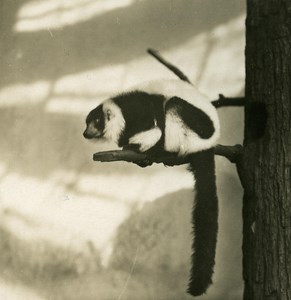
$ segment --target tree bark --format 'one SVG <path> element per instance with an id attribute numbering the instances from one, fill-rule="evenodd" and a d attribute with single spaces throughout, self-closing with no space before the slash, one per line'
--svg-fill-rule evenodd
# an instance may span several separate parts
<path id="1" fill-rule="evenodd" d="M 243 160 L 244 178 L 243 183 L 245 188 L 243 214 L 244 223 L 243 234 L 243 275 L 245 283 L 244 300 L 282 300 L 291 299 L 291 180 L 290 174 L 291 160 L 291 19 L 291 0 L 247 0 L 246 45 L 246 91 L 245 114 L 245 134 Z"/>

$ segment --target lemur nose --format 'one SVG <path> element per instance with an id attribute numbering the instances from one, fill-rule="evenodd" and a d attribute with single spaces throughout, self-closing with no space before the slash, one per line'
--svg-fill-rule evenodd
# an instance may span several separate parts
<path id="1" fill-rule="evenodd" d="M 95 137 L 93 135 L 87 132 L 87 130 L 85 130 L 83 134 L 84 138 L 88 139 L 92 139 Z"/>
<path id="2" fill-rule="evenodd" d="M 88 138 L 88 134 L 86 130 L 83 132 L 83 134 L 84 138 Z"/>

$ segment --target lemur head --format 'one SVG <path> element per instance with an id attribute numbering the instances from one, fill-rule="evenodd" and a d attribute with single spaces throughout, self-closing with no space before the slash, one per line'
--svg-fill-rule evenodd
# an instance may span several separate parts
<path id="1" fill-rule="evenodd" d="M 103 105 L 101 104 L 90 112 L 87 117 L 86 120 L 86 128 L 83 134 L 83 136 L 87 139 L 98 138 L 102 138 L 104 134 L 105 122 L 104 114 L 103 109 Z"/>
<path id="2" fill-rule="evenodd" d="M 95 138 L 97 139 L 104 138 L 112 141 L 118 143 L 118 140 L 125 127 L 125 121 L 122 113 L 120 108 L 112 99 L 108 99 L 91 111 L 88 115 L 86 119 L 86 128 L 83 135 L 86 139 L 91 139 Z"/>

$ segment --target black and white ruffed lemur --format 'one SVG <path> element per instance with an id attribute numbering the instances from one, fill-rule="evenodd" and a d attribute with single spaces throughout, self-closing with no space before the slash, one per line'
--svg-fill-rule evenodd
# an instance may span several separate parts
<path id="1" fill-rule="evenodd" d="M 138 151 L 153 154 L 163 151 L 175 153 L 179 156 L 188 156 L 190 163 L 189 169 L 195 177 L 195 189 L 196 193 L 192 216 L 194 236 L 193 246 L 192 263 L 188 292 L 195 297 L 204 293 L 212 282 L 212 276 L 214 267 L 218 224 L 218 202 L 216 188 L 214 153 L 214 147 L 219 137 L 220 126 L 217 111 L 209 99 L 198 91 L 194 86 L 179 80 L 158 80 L 149 82 L 104 101 L 89 113 L 86 119 L 86 129 L 83 134 L 86 139 L 104 138 L 115 142 L 120 147 L 127 148 L 135 147 Z"/>

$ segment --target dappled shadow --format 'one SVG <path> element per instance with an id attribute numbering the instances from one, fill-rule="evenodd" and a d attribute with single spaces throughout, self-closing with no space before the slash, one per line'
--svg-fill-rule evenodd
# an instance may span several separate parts
<path id="1" fill-rule="evenodd" d="M 190 219 L 194 196 L 192 190 L 182 190 L 175 193 L 165 195 L 165 196 L 145 205 L 141 210 L 133 212 L 130 217 L 118 228 L 112 256 L 109 267 L 126 272 L 130 272 L 134 263 L 131 279 L 131 284 L 139 280 L 144 280 L 145 286 L 151 286 L 152 293 L 166 299 L 179 299 L 185 293 L 185 289 L 187 282 L 190 263 L 192 235 L 191 234 L 191 224 Z M 125 299 L 134 299 L 131 290 L 131 285 L 127 286 L 127 293 L 124 295 Z M 159 284 L 155 284 L 159 277 Z M 142 299 L 148 299 L 145 295 Z M 155 288 L 159 290 L 154 291 Z M 160 288 L 164 285 L 163 289 Z"/>
<path id="2" fill-rule="evenodd" d="M 87 249 L 84 247 L 81 252 L 65 247 L 61 247 L 51 243 L 44 239 L 31 241 L 19 237 L 6 228 L 5 222 L 1 222 L 0 233 L 0 245 L 1 255 L 0 260 L 1 278 L 18 284 L 20 283 L 38 291 L 40 295 L 44 295 L 45 289 L 42 288 L 55 284 L 56 285 L 64 280 L 68 280 L 72 278 L 87 274 L 100 272 L 102 269 L 98 252 L 94 247 L 91 242 L 88 242 Z"/>
<path id="3" fill-rule="evenodd" d="M 145 205 L 141 211 L 135 211 L 135 206 L 125 202 L 127 195 L 135 204 L 146 200 L 142 198 L 149 190 L 173 191 L 174 180 L 185 181 L 181 173 L 171 178 L 171 183 L 159 181 L 166 173 L 153 177 L 163 167 L 140 168 L 128 163 L 117 163 L 105 164 L 92 162 L 92 154 L 104 147 L 84 141 L 82 134 L 85 116 L 84 109 L 89 102 L 96 106 L 95 98 L 103 98 L 108 96 L 102 85 L 114 74 L 122 82 L 124 76 L 122 72 L 111 71 L 105 74 L 102 67 L 121 65 L 142 57 L 149 46 L 164 50 L 171 50 L 196 36 L 240 15 L 244 9 L 244 1 L 224 0 L 166 1 L 133 1 L 131 6 L 115 9 L 68 26 L 32 31 L 15 31 L 15 25 L 19 20 L 16 14 L 26 1 L 3 0 L 0 5 L 1 67 L 0 87 L 12 86 L 9 94 L 0 105 L 0 126 L 2 130 L 0 142 L 0 171 L 7 191 L 1 190 L 5 203 L 18 209 L 7 209 L 2 221 L 16 220 L 28 227 L 39 229 L 38 221 L 45 222 L 40 212 L 50 218 L 58 211 L 60 216 L 52 220 L 56 226 L 67 222 L 69 227 L 76 224 L 95 236 L 109 234 L 107 230 L 113 223 L 117 226 L 127 215 L 127 211 L 133 211 L 128 220 L 123 223 L 116 234 L 113 254 L 108 269 L 101 268 L 99 253 L 89 241 L 86 250 L 91 254 L 86 258 L 70 250 L 57 248 L 51 243 L 39 239 L 39 244 L 23 240 L 11 232 L 3 225 L 0 230 L 1 250 L 0 268 L 7 274 L 19 275 L 18 279 L 41 288 L 47 282 L 47 288 L 53 295 L 51 299 L 97 299 L 117 299 L 124 287 L 135 256 L 137 260 L 123 299 L 152 299 L 177 285 L 177 295 L 169 293 L 167 299 L 188 299 L 179 297 L 185 290 L 188 274 L 191 241 L 189 215 L 194 197 L 190 190 L 182 190 Z M 218 168 L 226 179 L 219 179 L 221 198 L 221 211 L 226 208 L 222 221 L 223 243 L 218 266 L 218 279 L 219 291 L 215 290 L 224 299 L 239 299 L 229 293 L 240 288 L 238 264 L 241 260 L 239 251 L 233 248 L 240 245 L 239 225 L 240 215 L 236 213 L 239 187 L 236 180 L 227 173 L 229 168 L 219 161 Z M 226 142 L 237 142 L 241 135 L 231 129 L 240 126 L 239 113 L 231 112 L 231 116 L 222 112 L 222 122 L 227 123 Z M 210 33 L 203 41 L 206 51 L 201 60 L 197 80 L 203 78 L 209 56 L 216 49 Z M 80 72 L 89 72 L 96 69 L 101 73 L 97 81 L 94 73 L 90 73 L 92 90 L 78 84 Z M 83 271 L 84 266 L 90 270 L 92 261 L 97 264 L 95 276 Z M 100 219 L 97 223 L 83 222 L 77 218 L 85 218 Z M 73 113 L 70 109 L 78 100 L 82 107 Z M 65 200 L 76 197 L 71 205 L 62 205 L 62 196 Z M 66 74 L 76 75 L 73 80 L 63 81 Z M 29 206 L 31 218 L 20 212 Z M 51 109 L 52 105 L 63 103 L 58 110 Z M 149 194 L 147 200 L 154 200 L 156 194 Z M 53 203 L 47 211 L 46 202 Z M 93 202 L 101 205 L 92 209 Z M 178 183 L 178 188 L 189 186 Z M 86 182 L 81 188 L 80 180 Z M 116 90 L 115 85 L 107 90 Z M 137 188 L 138 182 L 143 180 L 142 184 Z M 115 204 L 105 207 L 111 201 Z M 20 89 L 12 84 L 20 84 Z M 32 87 L 26 88 L 26 82 Z M 134 188 L 134 194 L 128 195 Z M 92 211 L 92 215 L 83 212 Z M 75 212 L 70 215 L 70 209 Z"/>
<path id="4" fill-rule="evenodd" d="M 1 30 L 6 31 L 4 42 L 5 46 L 5 59 L 2 59 L 0 67 L 2 74 L 1 82 L 2 86 L 16 82 L 31 82 L 43 79 L 53 80 L 64 75 L 102 67 L 106 65 L 121 64 L 143 55 L 148 47 L 152 47 L 162 50 L 168 50 L 182 43 L 196 35 L 204 31 L 211 29 L 219 24 L 224 23 L 242 13 L 244 9 L 244 1 L 222 0 L 213 1 L 205 0 L 170 2 L 166 0 L 158 1 L 149 0 L 145 1 L 136 1 L 128 7 L 116 9 L 93 18 L 84 22 L 78 23 L 58 29 L 44 30 L 33 32 L 14 32 L 12 20 L 17 21 L 15 17 L 20 6 L 17 1 L 6 5 L 5 12 L 10 16 L 9 21 Z"/>
<path id="5" fill-rule="evenodd" d="M 0 212 L 1 221 L 4 223 L 5 223 L 10 219 L 16 220 L 21 223 L 25 225 L 24 226 L 30 227 L 36 229 L 39 224 L 40 226 L 39 222 L 34 219 L 27 216 L 14 209 L 8 207 L 3 209 Z"/>
<path id="6" fill-rule="evenodd" d="M 1 251 L 0 267 L 6 279 L 17 280 L 22 283 L 40 290 L 54 299 L 68 300 L 77 299 L 96 299 L 96 295 L 101 299 L 116 299 L 122 292 L 124 299 L 132 300 L 136 299 L 149 300 L 154 294 L 169 300 L 184 299 L 191 299 L 185 292 L 189 273 L 192 237 L 191 230 L 191 213 L 194 195 L 192 190 L 187 189 L 168 194 L 146 205 L 140 210 L 133 210 L 128 218 L 121 224 L 116 232 L 113 244 L 113 251 L 107 267 L 102 267 L 99 252 L 89 239 L 80 252 L 68 247 L 60 247 L 43 239 L 29 241 L 19 237 L 6 229 L 8 218 L 18 219 L 28 226 L 35 226 L 37 231 L 38 224 L 30 220 L 30 218 L 12 210 L 4 210 L 5 218 L 1 215 L 2 225 L 0 229 Z M 241 217 L 241 207 L 238 202 L 242 195 L 237 178 L 226 172 L 223 176 L 219 176 L 217 182 L 219 195 L 220 215 L 218 243 L 214 282 L 206 296 L 200 299 L 241 299 L 241 267 L 238 263 L 241 259 Z"/>
<path id="7" fill-rule="evenodd" d="M 66 113 L 76 100 L 84 100 L 83 106 L 94 98 L 104 98 L 107 94 L 102 94 L 102 87 L 98 87 L 98 93 L 82 90 L 79 95 L 73 87 L 77 80 L 70 82 L 70 89 L 61 94 L 55 91 L 55 84 L 58 78 L 70 73 L 74 74 L 82 71 L 94 69 L 107 65 L 122 64 L 144 54 L 147 47 L 152 46 L 162 50 L 174 47 L 202 32 L 208 30 L 241 14 L 244 8 L 244 1 L 222 0 L 215 1 L 205 0 L 171 2 L 165 1 L 134 1 L 130 6 L 112 10 L 89 20 L 61 28 L 52 30 L 53 36 L 46 30 L 31 32 L 15 32 L 14 27 L 19 9 L 28 1 L 2 1 L 0 34 L 3 41 L 0 47 L 3 58 L 0 63 L 1 73 L 1 85 L 23 82 L 36 83 L 28 90 L 24 88 L 17 90 L 13 85 L 5 101 L 14 105 L 8 106 L 0 106 L 0 126 L 2 130 L 0 143 L 1 159 L 11 171 L 16 171 L 27 176 L 46 177 L 57 169 L 75 170 L 80 174 L 84 172 L 107 175 L 113 172 L 118 173 L 142 172 L 150 175 L 150 168 L 143 170 L 129 164 L 123 163 L 106 164 L 92 163 L 92 154 L 99 149 L 83 139 L 82 134 L 85 114 L 77 110 L 77 114 Z M 48 109 L 48 104 L 61 103 L 63 99 L 68 99 L 57 113 Z M 208 54 L 206 53 L 202 62 L 200 79 L 204 70 Z M 208 50 L 211 51 L 212 41 L 210 36 Z M 49 82 L 37 84 L 43 79 L 49 79 Z M 92 80 L 92 87 L 99 84 Z M 74 187 L 74 182 L 70 182 L 70 186 Z M 19 98 L 25 100 L 17 102 Z"/>
<path id="8" fill-rule="evenodd" d="M 151 294 L 158 295 L 167 299 L 188 299 L 185 292 L 189 274 L 192 238 L 191 229 L 191 213 L 194 196 L 192 190 L 181 190 L 178 192 L 169 194 L 151 203 L 146 204 L 141 211 L 133 212 L 129 218 L 119 227 L 110 264 L 110 268 L 121 270 L 130 274 L 130 280 L 124 295 L 125 299 L 135 299 L 133 292 L 136 281 L 142 281 L 151 290 Z M 241 272 L 241 267 L 238 263 L 241 259 L 241 237 L 239 233 L 241 228 L 240 208 L 237 204 L 239 188 L 237 179 L 231 175 L 227 175 L 217 183 L 221 184 L 219 197 L 221 214 L 220 219 L 219 237 L 217 249 L 214 283 L 209 290 L 201 299 L 241 299 L 241 289 L 242 285 Z M 149 294 L 139 299 L 150 299 Z"/>

